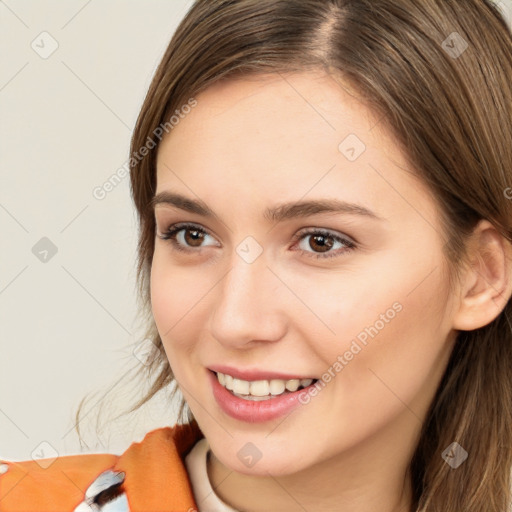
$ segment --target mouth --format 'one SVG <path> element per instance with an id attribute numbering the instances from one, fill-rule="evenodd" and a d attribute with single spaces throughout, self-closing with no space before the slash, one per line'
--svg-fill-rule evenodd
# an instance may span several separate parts
<path id="1" fill-rule="evenodd" d="M 306 378 L 301 379 L 297 378 L 285 380 L 283 379 L 265 379 L 248 381 L 236 378 L 229 374 L 210 370 L 215 376 L 219 384 L 233 395 L 244 400 L 251 401 L 264 401 L 297 392 L 317 383 L 318 379 Z"/>
<path id="2" fill-rule="evenodd" d="M 272 374 L 259 371 L 244 372 L 244 376 L 251 378 L 255 377 L 259 379 L 250 381 L 236 378 L 230 373 L 237 373 L 240 377 L 243 373 L 232 368 L 229 373 L 221 373 L 217 367 L 217 372 L 209 368 L 207 372 L 210 381 L 213 397 L 222 411 L 232 418 L 247 423 L 260 423 L 274 420 L 290 413 L 302 404 L 309 403 L 303 395 L 308 396 L 318 379 L 306 378 L 301 378 L 297 375 Z M 279 377 L 295 377 L 287 379 L 275 378 L 265 379 L 261 377 Z"/>

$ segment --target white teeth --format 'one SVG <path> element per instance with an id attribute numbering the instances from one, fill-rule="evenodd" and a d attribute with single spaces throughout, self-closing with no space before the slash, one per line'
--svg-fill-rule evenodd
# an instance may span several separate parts
<path id="1" fill-rule="evenodd" d="M 234 378 L 231 376 L 226 374 L 224 375 L 225 381 L 225 382 L 224 386 L 229 390 L 233 390 L 233 384 Z M 218 373 L 217 375 L 219 375 Z"/>
<path id="2" fill-rule="evenodd" d="M 262 397 L 258 396 L 246 395 L 242 395 L 235 393 L 233 393 L 234 395 L 249 401 L 262 401 L 271 399 L 272 396 L 270 395 Z"/>
<path id="3" fill-rule="evenodd" d="M 301 381 L 298 379 L 293 379 L 286 382 L 286 389 L 293 392 L 297 390 L 299 388 L 300 384 Z"/>
<path id="4" fill-rule="evenodd" d="M 286 385 L 285 381 L 281 380 L 274 380 L 274 379 L 270 381 L 270 393 L 273 395 L 278 395 L 282 394 L 285 390 Z"/>
<path id="5" fill-rule="evenodd" d="M 251 382 L 250 387 L 250 393 L 252 396 L 261 397 L 269 395 L 270 391 L 269 382 L 266 380 L 261 380 L 259 381 L 255 381 Z"/>
<path id="6" fill-rule="evenodd" d="M 252 381 L 250 382 L 235 378 L 229 375 L 218 372 L 217 379 L 222 386 L 233 392 L 235 395 L 245 399 L 254 401 L 263 400 L 280 395 L 286 392 L 292 392 L 296 391 L 301 387 L 306 387 L 312 384 L 313 379 L 293 379 L 286 381 L 279 379 Z"/>
<path id="7" fill-rule="evenodd" d="M 247 381 L 245 381 L 234 378 L 233 381 L 233 392 L 240 394 L 243 394 L 248 395 L 249 393 L 250 383 Z"/>

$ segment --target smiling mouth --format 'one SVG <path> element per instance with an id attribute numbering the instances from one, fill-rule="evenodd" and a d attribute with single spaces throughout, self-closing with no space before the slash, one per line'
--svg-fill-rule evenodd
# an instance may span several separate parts
<path id="1" fill-rule="evenodd" d="M 261 401 L 292 393 L 307 387 L 315 383 L 319 379 L 292 379 L 288 380 L 276 379 L 267 380 L 247 381 L 235 378 L 228 374 L 224 374 L 219 372 L 214 372 L 220 385 L 229 391 L 235 396 L 250 401 Z"/>

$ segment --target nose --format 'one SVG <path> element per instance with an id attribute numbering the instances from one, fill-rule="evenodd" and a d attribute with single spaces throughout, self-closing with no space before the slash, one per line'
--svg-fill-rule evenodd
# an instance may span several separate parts
<path id="1" fill-rule="evenodd" d="M 286 295 L 285 286 L 268 267 L 263 253 L 255 262 L 248 263 L 235 253 L 231 261 L 230 269 L 215 289 L 214 299 L 215 303 L 212 312 L 210 329 L 213 337 L 224 346 L 231 349 L 246 348 L 262 342 L 276 342 L 284 336 L 287 328 L 287 320 L 284 305 L 291 300 Z"/>

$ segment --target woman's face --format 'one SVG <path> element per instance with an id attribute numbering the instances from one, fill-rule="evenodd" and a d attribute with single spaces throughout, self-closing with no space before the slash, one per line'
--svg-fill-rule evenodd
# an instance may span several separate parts
<path id="1" fill-rule="evenodd" d="M 290 474 L 330 459 L 350 458 L 356 466 L 368 456 L 408 460 L 417 441 L 421 424 L 446 366 L 455 335 L 452 325 L 456 292 L 449 289 L 439 211 L 429 190 L 411 174 L 413 170 L 370 111 L 336 81 L 322 74 L 275 75 L 215 84 L 197 97 L 197 106 L 187 109 L 158 150 L 156 195 L 167 192 L 155 206 L 157 233 L 151 276 L 151 298 L 155 320 L 176 379 L 215 455 L 228 467 L 244 474 Z M 212 370 L 239 378 L 235 390 L 240 395 L 274 393 L 275 398 L 255 400 L 237 397 L 220 385 Z M 319 379 L 302 391 L 279 394 L 287 385 L 293 391 L 299 379 Z M 188 223 L 167 240 L 159 238 L 179 223 Z"/>

